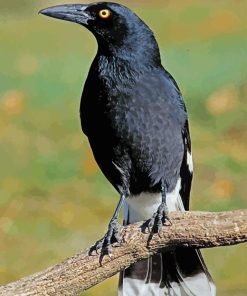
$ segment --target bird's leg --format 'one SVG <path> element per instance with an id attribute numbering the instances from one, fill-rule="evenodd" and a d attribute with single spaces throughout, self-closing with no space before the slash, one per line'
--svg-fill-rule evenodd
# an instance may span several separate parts
<path id="1" fill-rule="evenodd" d="M 161 188 L 162 200 L 162 201 L 156 212 L 154 214 L 150 220 L 148 225 L 148 229 L 151 234 L 158 233 L 159 233 L 162 227 L 167 221 L 171 224 L 171 222 L 169 218 L 169 213 L 166 201 L 167 190 L 167 186 L 166 186 L 162 184 Z"/>
<path id="2" fill-rule="evenodd" d="M 98 241 L 96 243 L 93 247 L 91 247 L 89 254 L 92 254 L 93 251 L 96 251 L 97 254 L 100 248 L 101 250 L 101 255 L 109 255 L 110 257 L 112 250 L 112 244 L 121 242 L 120 241 L 120 231 L 122 227 L 118 222 L 118 217 L 124 201 L 126 197 L 124 194 L 122 194 L 114 214 L 108 225 L 108 230 L 104 237 Z"/>

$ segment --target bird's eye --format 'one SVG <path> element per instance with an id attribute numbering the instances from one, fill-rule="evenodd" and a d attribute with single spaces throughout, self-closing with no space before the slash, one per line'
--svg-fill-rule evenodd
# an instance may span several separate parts
<path id="1" fill-rule="evenodd" d="M 109 18 L 111 14 L 110 10 L 106 9 L 102 9 L 104 10 L 100 10 L 99 13 L 99 17 L 103 19 L 108 19 Z"/>

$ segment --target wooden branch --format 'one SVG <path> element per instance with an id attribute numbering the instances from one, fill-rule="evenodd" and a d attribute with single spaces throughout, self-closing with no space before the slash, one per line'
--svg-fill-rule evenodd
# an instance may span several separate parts
<path id="1" fill-rule="evenodd" d="M 172 221 L 172 226 L 164 226 L 160 235 L 154 235 L 150 242 L 150 235 L 142 232 L 140 223 L 127 226 L 122 230 L 122 242 L 120 247 L 113 248 L 113 253 L 112 257 L 104 257 L 101 267 L 99 263 L 99 255 L 88 256 L 87 251 L 82 252 L 58 264 L 43 271 L 22 279 L 16 282 L 0 287 L 0 296 L 8 296 L 59 295 L 77 295 L 95 285 L 114 275 L 124 268 L 141 259 L 158 252 L 160 248 L 176 246 L 203 248 L 233 245 L 245 242 L 247 241 L 247 210 L 239 210 L 239 211 L 215 213 L 198 212 L 174 213 L 169 214 Z"/>

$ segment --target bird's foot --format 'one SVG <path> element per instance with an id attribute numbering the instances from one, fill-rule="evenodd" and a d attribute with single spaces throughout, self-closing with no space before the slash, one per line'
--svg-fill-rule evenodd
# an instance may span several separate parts
<path id="1" fill-rule="evenodd" d="M 165 202 L 162 202 L 158 209 L 154 214 L 150 220 L 148 224 L 148 227 L 149 233 L 154 234 L 158 233 L 159 234 L 162 228 L 168 221 L 170 226 L 172 224 L 170 218 L 169 219 L 169 214 L 167 206 Z"/>
<path id="2" fill-rule="evenodd" d="M 92 255 L 93 252 L 96 252 L 96 254 L 99 254 L 99 250 L 101 250 L 101 252 L 100 253 L 102 258 L 106 255 L 111 256 L 112 252 L 112 246 L 117 246 L 120 242 L 120 234 L 122 227 L 116 220 L 112 220 L 109 224 L 107 233 L 106 233 L 104 237 L 96 242 L 95 245 L 90 248 L 89 255 Z"/>

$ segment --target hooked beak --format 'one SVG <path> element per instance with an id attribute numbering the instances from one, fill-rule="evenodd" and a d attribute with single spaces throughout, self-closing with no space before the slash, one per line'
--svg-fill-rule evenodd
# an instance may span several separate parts
<path id="1" fill-rule="evenodd" d="M 85 10 L 88 6 L 89 5 L 75 4 L 69 4 L 67 5 L 61 5 L 50 7 L 47 8 L 39 11 L 40 14 L 43 14 L 50 17 L 68 21 L 78 23 L 83 25 L 87 25 L 88 21 L 92 18 L 85 12 Z"/>

